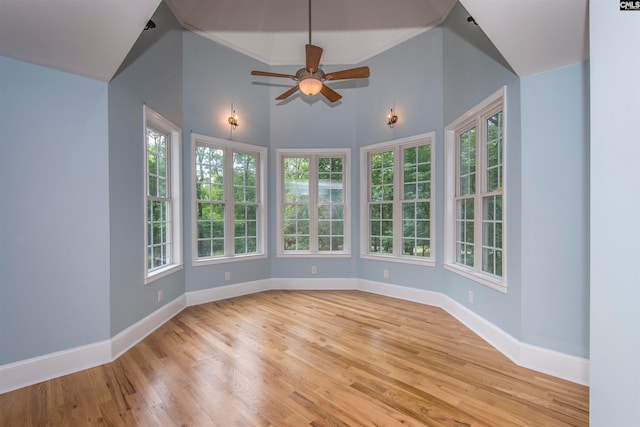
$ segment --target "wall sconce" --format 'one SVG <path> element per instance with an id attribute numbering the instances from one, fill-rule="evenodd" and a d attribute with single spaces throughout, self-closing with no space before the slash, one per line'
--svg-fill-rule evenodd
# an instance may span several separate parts
<path id="1" fill-rule="evenodd" d="M 388 116 L 388 121 L 387 125 L 391 128 L 393 128 L 395 124 L 396 124 L 398 120 L 398 116 L 394 114 L 393 109 L 392 107 Z"/>
<path id="2" fill-rule="evenodd" d="M 228 122 L 232 128 L 232 130 L 234 130 L 239 126 L 238 117 L 235 111 L 235 109 L 232 110 L 232 114 L 229 118 L 228 116 Z"/>

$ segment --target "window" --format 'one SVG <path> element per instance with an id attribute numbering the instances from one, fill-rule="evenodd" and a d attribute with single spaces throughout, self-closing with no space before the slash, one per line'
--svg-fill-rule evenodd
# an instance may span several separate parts
<path id="1" fill-rule="evenodd" d="M 447 218 L 445 226 L 445 267 L 460 274 L 499 290 L 506 292 L 505 221 L 504 207 L 505 191 L 504 179 L 505 173 L 505 112 L 504 103 L 505 89 L 501 89 L 482 103 L 445 128 L 446 186 L 446 194 L 447 200 L 445 216 Z"/>
<path id="2" fill-rule="evenodd" d="M 280 180 L 278 188 L 278 256 L 348 256 L 350 252 L 349 243 L 349 217 L 348 213 L 349 185 L 349 149 L 333 149 L 329 150 L 279 150 L 278 173 Z"/>
<path id="3" fill-rule="evenodd" d="M 379 259 L 385 257 L 390 260 L 418 264 L 435 265 L 433 208 L 432 197 L 433 173 L 433 132 L 409 138 L 365 147 L 361 148 L 361 211 L 364 219 L 361 224 L 361 257 Z"/>
<path id="4" fill-rule="evenodd" d="M 143 112 L 145 128 L 144 144 L 145 148 L 145 235 L 145 283 L 164 276 L 182 267 L 182 256 L 181 251 L 182 243 L 180 159 L 180 130 L 174 125 L 156 112 L 145 106 Z"/>
<path id="5" fill-rule="evenodd" d="M 264 186 L 266 170 L 266 148 L 193 134 L 192 139 L 193 195 L 193 243 L 194 264 L 211 263 L 266 256 L 266 206 L 264 202 Z"/>

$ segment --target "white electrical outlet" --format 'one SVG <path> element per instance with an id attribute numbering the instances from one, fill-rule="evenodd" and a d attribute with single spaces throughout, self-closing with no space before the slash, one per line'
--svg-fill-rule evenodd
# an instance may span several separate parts
<path id="1" fill-rule="evenodd" d="M 389 271 L 386 269 L 384 269 L 383 272 L 383 277 L 385 278 L 389 278 Z"/>
<path id="2" fill-rule="evenodd" d="M 157 297 L 157 302 L 161 302 L 163 299 L 163 290 L 158 290 Z"/>
<path id="3" fill-rule="evenodd" d="M 468 299 L 469 303 L 473 304 L 474 302 L 474 295 L 473 291 L 469 290 L 471 291 L 468 291 Z"/>
<path id="4" fill-rule="evenodd" d="M 231 273 L 229 272 L 225 272 L 225 280 L 227 280 L 227 281 L 231 279 Z"/>
<path id="5" fill-rule="evenodd" d="M 316 274 L 317 272 L 317 268 L 315 265 L 311 267 L 311 272 L 312 274 Z"/>

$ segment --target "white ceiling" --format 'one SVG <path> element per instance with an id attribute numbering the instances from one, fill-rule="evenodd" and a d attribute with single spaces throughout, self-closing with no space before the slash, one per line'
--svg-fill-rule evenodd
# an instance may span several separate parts
<path id="1" fill-rule="evenodd" d="M 188 0 L 166 0 L 168 4 L 183 26 L 208 38 L 271 65 L 301 64 L 304 59 L 304 46 L 309 40 L 309 5 L 307 0 L 236 0 L 232 1 Z M 322 64 L 353 64 L 361 62 L 385 50 L 440 24 L 457 1 L 455 0 L 315 0 L 312 3 L 312 43 L 324 48 Z"/>
<path id="2" fill-rule="evenodd" d="M 159 4 L 159 0 L 0 0 L 0 55 L 77 74 L 99 80 L 109 81 L 113 76 L 140 34 L 144 26 Z"/>
<path id="3" fill-rule="evenodd" d="M 0 0 L 0 55 L 65 71 L 104 81 L 110 81 L 161 1 L 154 0 Z M 460 0 L 520 77 L 584 60 L 588 57 L 587 0 Z M 308 42 L 308 4 L 306 0 L 166 0 L 168 4 L 184 27 L 271 65 L 303 63 L 304 44 Z M 323 64 L 352 64 L 361 62 L 374 55 L 441 23 L 456 0 L 314 0 L 312 6 L 312 43 L 324 47 Z"/>
<path id="4" fill-rule="evenodd" d="M 523 77 L 588 59 L 588 0 L 459 0 L 472 16 L 518 75 Z"/>

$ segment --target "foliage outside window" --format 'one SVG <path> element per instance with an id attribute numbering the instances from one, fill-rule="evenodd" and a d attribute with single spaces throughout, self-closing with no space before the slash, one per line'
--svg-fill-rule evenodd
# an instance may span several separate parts
<path id="1" fill-rule="evenodd" d="M 192 135 L 193 150 L 194 226 L 194 258 L 197 263 L 216 262 L 234 259 L 245 259 L 249 257 L 262 257 L 266 255 L 264 222 L 266 217 L 263 190 L 266 156 L 266 148 L 207 137 L 200 135 Z"/>
<path id="2" fill-rule="evenodd" d="M 182 266 L 181 248 L 182 244 L 181 229 L 181 218 L 180 175 L 179 171 L 180 157 L 180 131 L 177 127 L 157 113 L 145 106 L 144 111 L 145 135 L 144 141 L 145 151 L 145 247 L 145 282 L 167 275 Z"/>
<path id="3" fill-rule="evenodd" d="M 505 222 L 504 207 L 505 133 L 504 90 L 500 90 L 445 129 L 445 154 L 449 168 L 447 175 L 447 197 L 454 203 L 447 203 L 446 219 L 446 256 L 445 267 L 502 291 L 506 291 L 505 268 Z"/>
<path id="4" fill-rule="evenodd" d="M 278 174 L 280 178 L 280 185 L 278 189 L 279 208 L 278 212 L 279 242 L 278 254 L 292 256 L 325 255 L 344 256 L 349 254 L 348 212 L 348 180 L 349 151 L 342 149 L 336 150 L 299 150 L 279 151 Z"/>
<path id="5" fill-rule="evenodd" d="M 385 257 L 398 261 L 434 265 L 433 216 L 432 190 L 433 168 L 433 133 L 398 140 L 361 148 L 361 190 L 362 198 L 361 209 L 365 216 L 361 226 L 361 257 Z"/>

